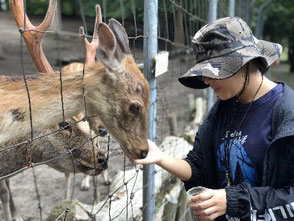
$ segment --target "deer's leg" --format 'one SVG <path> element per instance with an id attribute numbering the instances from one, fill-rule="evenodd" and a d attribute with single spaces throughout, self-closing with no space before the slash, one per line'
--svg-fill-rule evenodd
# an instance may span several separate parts
<path id="1" fill-rule="evenodd" d="M 84 177 L 82 181 L 81 182 L 80 190 L 83 191 L 87 191 L 90 187 L 90 176 L 88 175 L 84 175 Z"/>
<path id="2" fill-rule="evenodd" d="M 12 195 L 10 188 L 10 183 L 8 178 L 6 181 L 6 183 L 8 188 L 10 199 L 10 209 L 12 216 L 13 221 L 23 221 L 23 219 L 18 215 L 17 211 Z"/>
<path id="3" fill-rule="evenodd" d="M 100 192 L 98 188 L 98 176 L 93 176 L 93 180 L 94 192 L 94 203 L 96 204 L 100 202 Z"/>
<path id="4" fill-rule="evenodd" d="M 101 175 L 103 178 L 104 184 L 109 185 L 110 185 L 112 181 L 110 177 L 109 176 L 107 168 L 106 170 L 104 170 L 101 174 Z"/>
<path id="5" fill-rule="evenodd" d="M 69 173 L 64 173 L 65 175 L 65 200 L 69 201 L 70 199 L 70 186 L 71 180 L 70 180 L 71 178 Z"/>
<path id="6" fill-rule="evenodd" d="M 0 196 L 3 206 L 5 221 L 10 221 L 12 220 L 12 216 L 10 208 L 10 195 L 9 186 L 7 184 L 6 180 L 1 180 L 0 183 Z"/>

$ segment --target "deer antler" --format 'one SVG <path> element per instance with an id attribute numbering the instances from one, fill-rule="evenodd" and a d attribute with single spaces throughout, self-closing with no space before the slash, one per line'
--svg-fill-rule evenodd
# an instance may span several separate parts
<path id="1" fill-rule="evenodd" d="M 96 17 L 95 21 L 93 37 L 91 43 L 87 40 L 85 32 L 83 27 L 80 27 L 79 32 L 82 37 L 82 41 L 84 42 L 85 48 L 85 64 L 91 64 L 95 63 L 96 51 L 99 43 L 98 36 L 98 32 L 97 32 L 99 24 L 102 23 L 102 16 L 101 9 L 99 5 L 96 5 Z"/>
<path id="2" fill-rule="evenodd" d="M 38 71 L 44 73 L 52 73 L 53 69 L 46 58 L 42 49 L 42 40 L 46 32 L 50 26 L 53 19 L 54 14 L 57 0 L 50 0 L 48 9 L 45 17 L 42 23 L 37 27 L 32 24 L 27 16 L 24 11 L 24 5 L 22 0 L 9 0 L 10 7 L 20 31 L 26 43 L 27 48 L 34 63 Z"/>
<path id="3" fill-rule="evenodd" d="M 102 21 L 102 15 L 100 6 L 97 4 L 95 10 L 96 8 L 96 17 L 95 22 L 93 35 L 91 43 L 88 40 L 83 27 L 79 27 L 79 33 L 81 37 L 82 43 L 84 44 L 85 48 L 85 64 L 87 65 L 95 63 L 96 55 L 96 51 L 99 44 L 98 33 L 98 25 L 103 22 Z M 62 70 L 64 72 L 69 72 L 82 71 L 84 68 L 84 63 L 79 63 L 75 62 L 70 64 L 63 67 Z"/>
<path id="4" fill-rule="evenodd" d="M 39 26 L 35 27 L 30 21 L 28 17 L 24 12 L 24 5 L 22 0 L 9 0 L 11 10 L 15 18 L 17 25 L 22 33 L 26 43 L 28 50 L 33 61 L 39 72 L 46 73 L 46 74 L 54 72 L 54 71 L 46 58 L 42 49 L 42 40 L 46 32 L 49 28 L 51 24 L 54 14 L 56 6 L 56 0 L 50 0 L 48 9 L 45 17 L 43 21 Z M 101 22 L 102 24 L 102 18 L 101 7 L 97 4 L 95 8 L 96 12 L 96 16 L 93 35 L 91 43 L 88 41 L 83 27 L 80 27 L 79 32 L 82 37 L 82 41 L 85 46 L 85 64 L 87 65 L 95 63 L 96 53 L 97 48 L 99 44 L 98 33 L 98 27 Z M 81 71 L 85 68 L 83 63 L 72 63 L 62 68 L 62 72 L 74 72 Z M 98 130 L 96 127 L 92 129 Z M 88 122 L 91 124 L 93 122 Z"/>

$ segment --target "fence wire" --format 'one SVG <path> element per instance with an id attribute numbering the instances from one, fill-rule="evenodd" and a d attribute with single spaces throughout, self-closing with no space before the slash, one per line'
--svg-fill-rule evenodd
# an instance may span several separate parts
<path id="1" fill-rule="evenodd" d="M 31 132 L 27 140 L 23 140 L 3 146 L 0 150 L 0 183 L 13 176 L 12 180 L 22 175 L 27 177 L 27 169 L 32 169 L 35 197 L 31 198 L 38 212 L 25 208 L 20 211 L 21 215 L 32 220 L 74 220 L 76 211 L 79 211 L 90 220 L 141 220 L 143 210 L 146 205 L 142 205 L 143 187 L 142 182 L 142 167 L 133 165 L 124 155 L 117 141 L 109 135 L 105 137 L 89 136 L 82 135 L 78 128 L 78 124 L 85 122 L 85 118 L 75 121 L 65 118 L 65 112 L 63 88 L 63 76 L 62 66 L 73 61 L 84 62 L 82 43 L 79 44 L 81 36 L 78 31 L 79 24 L 84 27 L 86 38 L 91 39 L 92 35 L 93 19 L 85 15 L 85 1 L 78 0 L 80 18 L 75 18 L 70 22 L 66 22 L 70 27 L 63 25 L 64 30 L 58 30 L 50 29 L 46 31 L 47 36 L 43 42 L 46 55 L 50 63 L 54 65 L 55 70 L 59 70 L 59 81 L 60 101 L 62 124 L 57 127 L 47 129 L 43 131 L 35 131 L 33 124 L 34 117 L 32 110 L 30 91 L 27 81 L 30 77 L 28 73 L 35 72 L 21 37 L 20 50 L 21 63 L 20 65 L 28 99 L 28 105 L 30 112 L 30 122 Z M 192 67 L 194 63 L 191 45 L 191 40 L 197 30 L 207 23 L 209 0 L 159 0 L 158 23 L 158 51 L 165 50 L 169 52 L 169 72 L 157 78 L 156 88 L 150 88 L 158 91 L 156 103 L 157 108 L 156 125 L 156 144 L 161 145 L 162 151 L 176 157 L 183 157 L 191 147 L 184 142 L 182 138 L 187 126 L 192 119 L 188 95 L 192 94 L 195 97 L 205 97 L 205 91 L 193 91 L 183 87 L 177 81 L 178 77 Z M 189 220 L 189 211 L 185 202 L 185 190 L 176 178 L 156 167 L 155 172 L 155 196 L 156 202 L 155 215 L 161 220 Z M 93 142 L 98 139 L 100 147 L 108 162 L 108 171 L 113 183 L 101 192 L 100 203 L 94 202 L 94 197 L 83 202 L 77 198 L 79 181 L 77 172 L 83 172 L 81 162 L 84 162 L 83 155 L 89 154 L 94 160 L 91 171 L 87 170 L 87 174 L 96 174 L 100 169 L 97 160 L 97 148 Z M 143 19 L 137 16 L 142 12 L 143 1 L 114 0 L 119 6 L 120 15 L 116 17 L 125 28 L 128 34 L 132 53 L 138 65 L 143 66 L 143 39 L 150 36 L 143 36 Z M 49 205 L 45 200 L 49 197 L 44 195 L 44 188 L 50 188 L 50 184 L 43 188 L 42 176 L 45 172 L 44 165 L 47 165 L 59 171 L 73 174 L 69 199 L 55 217 L 51 211 L 58 201 L 63 201 L 62 193 L 53 205 Z M 102 8 L 103 21 L 107 23 L 111 14 L 109 1 L 103 0 L 97 2 Z M 20 31 L 20 36 L 27 32 L 44 32 L 40 30 L 24 29 Z M 227 10 L 227 5 L 221 3 L 218 10 L 225 14 Z M 175 130 L 171 131 L 171 115 L 175 120 Z M 75 48 L 69 48 L 69 42 L 75 42 Z M 168 208 L 172 208 L 175 213 L 166 212 Z M 24 11 L 27 12 L 26 1 L 24 1 Z M 87 106 L 85 101 L 83 108 L 87 113 Z M 53 48 L 45 42 L 53 42 Z M 178 201 L 182 196 L 184 203 Z M 100 180 L 99 189 L 103 186 Z M 25 15 L 24 23 L 28 22 Z M 15 191 L 14 195 L 21 194 Z M 26 210 L 28 214 L 21 213 Z M 155 122 L 149 122 L 150 126 Z M 13 183 L 17 186 L 17 180 Z M 50 191 L 58 191 L 54 188 Z M 126 14 L 129 10 L 131 15 Z M 171 134 L 175 136 L 171 138 Z"/>

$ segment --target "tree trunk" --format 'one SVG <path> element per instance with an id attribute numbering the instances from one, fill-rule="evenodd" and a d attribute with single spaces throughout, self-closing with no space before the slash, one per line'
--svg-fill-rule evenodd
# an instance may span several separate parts
<path id="1" fill-rule="evenodd" d="M 80 16 L 80 6 L 81 8 L 79 1 L 80 0 L 75 0 L 74 2 L 73 11 L 73 15 L 76 16 Z"/>
<path id="2" fill-rule="evenodd" d="M 175 28 L 174 32 L 175 30 L 174 43 L 176 44 L 183 45 L 184 43 L 184 30 L 183 17 L 184 19 L 183 11 L 180 9 L 179 8 L 176 14 Z"/>

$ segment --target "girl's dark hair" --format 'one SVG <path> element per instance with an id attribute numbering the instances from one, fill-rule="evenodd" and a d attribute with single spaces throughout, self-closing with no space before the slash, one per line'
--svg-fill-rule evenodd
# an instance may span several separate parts
<path id="1" fill-rule="evenodd" d="M 249 83 L 249 61 L 246 65 L 245 80 L 244 84 L 241 90 L 237 96 L 236 95 L 236 99 L 237 99 L 241 96 L 244 91 L 246 87 Z"/>
<path id="2" fill-rule="evenodd" d="M 261 57 L 258 57 L 252 60 L 252 61 L 258 69 L 262 74 L 266 74 L 267 70 L 268 70 L 267 63 L 265 59 Z"/>

